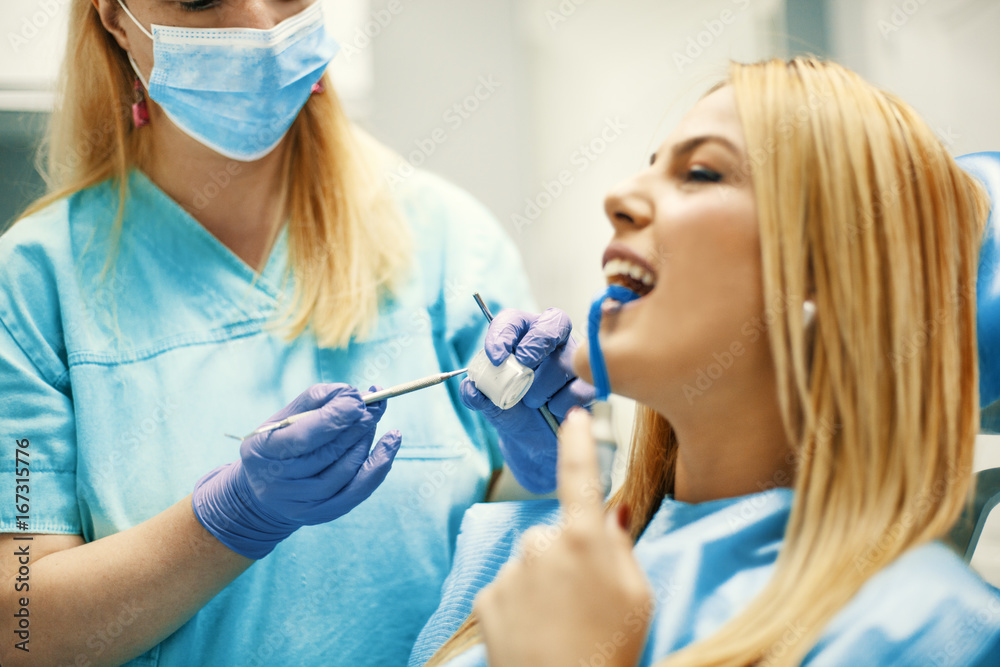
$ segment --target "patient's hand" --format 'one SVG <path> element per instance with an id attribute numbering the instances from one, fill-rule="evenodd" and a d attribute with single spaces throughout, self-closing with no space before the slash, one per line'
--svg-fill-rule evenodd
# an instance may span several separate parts
<path id="1" fill-rule="evenodd" d="M 604 515 L 595 443 L 590 434 L 591 417 L 582 410 L 572 410 L 559 430 L 558 491 L 565 521 L 559 529 L 535 527 L 523 535 L 523 557 L 506 563 L 493 583 L 481 591 L 474 608 L 480 619 L 491 666 L 522 665 L 636 665 L 642 653 L 653 609 L 653 598 L 650 586 L 632 552 L 632 541 L 621 524 L 628 522 L 625 511 Z"/>

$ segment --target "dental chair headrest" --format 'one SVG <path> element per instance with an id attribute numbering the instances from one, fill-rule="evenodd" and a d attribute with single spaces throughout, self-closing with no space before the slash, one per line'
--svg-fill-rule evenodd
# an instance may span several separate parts
<path id="1" fill-rule="evenodd" d="M 986 186 L 991 202 L 991 210 L 981 248 L 977 284 L 977 328 L 980 374 L 980 401 L 983 408 L 1000 401 L 1000 219 L 1000 152 L 981 152 L 960 157 L 956 160 L 962 168 L 979 179 Z M 984 426 L 987 417 L 984 413 Z"/>

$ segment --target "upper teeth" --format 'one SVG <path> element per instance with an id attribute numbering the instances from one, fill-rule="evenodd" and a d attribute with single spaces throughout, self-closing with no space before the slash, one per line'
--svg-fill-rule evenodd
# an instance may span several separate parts
<path id="1" fill-rule="evenodd" d="M 608 278 L 623 275 L 629 276 L 634 279 L 639 281 L 645 285 L 650 286 L 654 284 L 655 280 L 654 276 L 646 269 L 626 259 L 619 258 L 608 261 L 604 266 L 604 275 Z"/>

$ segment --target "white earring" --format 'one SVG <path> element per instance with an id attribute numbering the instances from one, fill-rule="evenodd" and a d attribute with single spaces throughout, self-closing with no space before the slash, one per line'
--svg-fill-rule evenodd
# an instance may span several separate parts
<path id="1" fill-rule="evenodd" d="M 811 299 L 808 299 L 803 302 L 803 325 L 805 329 L 809 329 L 812 324 L 814 323 L 816 315 L 816 306 L 815 301 Z"/>

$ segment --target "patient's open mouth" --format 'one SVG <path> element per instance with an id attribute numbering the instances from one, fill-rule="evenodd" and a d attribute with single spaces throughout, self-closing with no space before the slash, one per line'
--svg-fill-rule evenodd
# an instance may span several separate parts
<path id="1" fill-rule="evenodd" d="M 615 243 L 608 247 L 603 258 L 604 263 L 603 268 L 606 279 L 609 285 L 620 285 L 633 291 L 641 297 L 645 296 L 653 290 L 656 284 L 656 274 L 652 267 L 636 253 L 622 244 Z"/>

